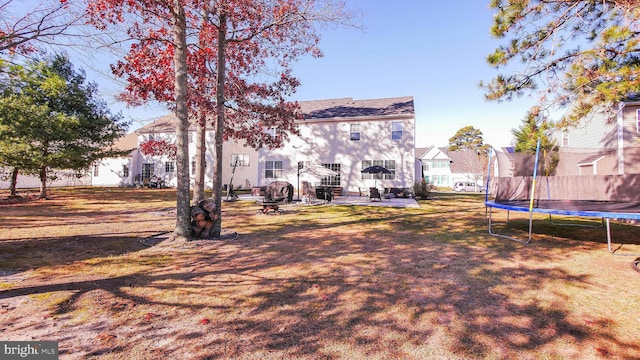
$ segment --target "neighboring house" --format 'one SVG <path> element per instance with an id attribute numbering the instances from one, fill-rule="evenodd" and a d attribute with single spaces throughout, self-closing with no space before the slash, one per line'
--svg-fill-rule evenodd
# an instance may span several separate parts
<path id="1" fill-rule="evenodd" d="M 233 176 L 234 187 L 245 187 L 263 186 L 275 181 L 286 181 L 299 188 L 299 181 L 308 181 L 314 184 L 341 188 L 342 193 L 358 193 L 375 184 L 379 187 L 413 188 L 415 180 L 415 112 L 412 96 L 380 99 L 356 100 L 349 98 L 299 102 L 305 119 L 299 122 L 300 135 L 291 135 L 289 140 L 282 148 L 256 150 L 245 146 L 242 142 L 228 141 L 223 144 L 223 183 L 228 184 Z M 160 156 L 141 156 L 139 165 L 132 161 L 131 175 L 143 180 L 152 177 L 158 178 L 175 187 L 175 160 Z M 150 139 L 173 141 L 175 135 L 173 114 L 158 119 L 136 131 L 138 135 L 138 144 Z M 210 187 L 213 167 L 213 130 L 207 132 L 206 177 L 205 184 Z M 391 174 L 362 174 L 361 170 L 372 165 L 381 165 L 391 170 Z M 318 176 L 304 169 L 322 165 L 336 172 L 334 176 Z M 193 159 L 195 155 L 195 126 L 189 129 L 189 154 Z M 195 161 L 192 160 L 191 173 L 193 178 Z"/>
<path id="2" fill-rule="evenodd" d="M 54 179 L 47 180 L 47 187 L 57 187 L 80 186 L 91 186 L 91 178 L 89 174 L 77 174 L 76 172 L 68 170 L 53 170 L 49 172 L 49 177 Z M 23 175 L 19 173 L 16 184 L 16 189 L 25 189 L 38 188 L 41 186 L 41 182 L 38 176 Z M 10 169 L 4 168 L 0 168 L 0 189 L 8 189 L 10 185 L 9 174 Z"/>
<path id="3" fill-rule="evenodd" d="M 101 160 L 94 164 L 90 170 L 91 182 L 92 186 L 126 186 L 133 185 L 135 180 L 131 170 L 136 168 L 140 162 L 140 154 L 138 148 L 138 135 L 134 133 L 129 133 L 115 142 L 113 148 L 116 150 L 130 150 L 129 155 L 115 158 L 106 158 Z"/>
<path id="4" fill-rule="evenodd" d="M 554 137 L 559 147 L 559 154 L 560 158 L 555 175 L 616 175 L 640 173 L 640 98 L 634 97 L 622 102 L 617 113 L 615 122 L 608 122 L 604 116 L 596 115 L 583 119 L 578 126 L 555 132 Z"/>
<path id="5" fill-rule="evenodd" d="M 451 159 L 442 148 L 433 146 L 429 147 L 416 149 L 416 158 L 421 161 L 422 175 L 427 183 L 437 186 L 451 187 L 453 184 L 451 181 Z"/>
<path id="6" fill-rule="evenodd" d="M 432 147 L 416 149 L 416 158 L 421 161 L 422 175 L 427 182 L 436 186 L 448 187 L 452 187 L 456 181 L 475 182 L 481 186 L 486 168 L 473 151 L 449 151 L 447 147 Z"/>

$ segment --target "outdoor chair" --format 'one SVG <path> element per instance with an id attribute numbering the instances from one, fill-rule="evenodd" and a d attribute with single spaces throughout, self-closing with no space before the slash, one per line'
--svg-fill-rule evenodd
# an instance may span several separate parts
<path id="1" fill-rule="evenodd" d="M 303 197 L 307 197 L 308 204 L 312 204 L 314 200 L 317 200 L 315 187 L 309 182 L 307 181 L 302 181 L 302 187 Z"/>
<path id="2" fill-rule="evenodd" d="M 370 187 L 369 190 L 370 196 L 369 194 L 370 200 L 370 201 L 374 201 L 376 199 L 380 201 L 382 200 L 381 197 L 381 195 L 378 189 L 374 187 Z"/>

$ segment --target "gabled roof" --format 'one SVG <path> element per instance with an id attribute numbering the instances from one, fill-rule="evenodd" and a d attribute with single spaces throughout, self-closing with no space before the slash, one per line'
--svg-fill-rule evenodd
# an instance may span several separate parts
<path id="1" fill-rule="evenodd" d="M 442 150 L 447 148 L 438 148 L 434 146 L 432 146 L 424 149 L 426 150 L 419 156 L 416 155 L 417 158 L 423 160 L 450 160 L 446 153 L 446 152 Z"/>
<path id="2" fill-rule="evenodd" d="M 406 115 L 415 115 L 413 97 L 408 96 L 406 97 L 385 98 L 379 99 L 355 100 L 351 98 L 344 98 L 323 100 L 307 101 L 299 101 L 305 120 L 339 118 L 378 117 Z"/>
<path id="3" fill-rule="evenodd" d="M 137 130 L 135 132 L 139 134 L 142 133 L 167 133 L 175 131 L 175 124 L 176 118 L 174 114 L 170 114 L 154 119 L 153 121 Z"/>
<path id="4" fill-rule="evenodd" d="M 361 118 L 382 117 L 415 116 L 413 97 L 408 96 L 406 97 L 385 98 L 379 99 L 355 100 L 348 98 L 307 101 L 302 101 L 298 102 L 304 115 L 305 120 L 320 120 L 337 119 L 342 120 L 346 118 L 350 118 L 354 119 Z M 162 133 L 173 132 L 175 128 L 175 114 L 169 114 L 155 119 L 150 123 L 137 130 L 136 133 Z M 194 124 L 192 122 L 189 129 L 193 129 Z"/>
<path id="5" fill-rule="evenodd" d="M 615 154 L 612 152 L 600 152 L 600 153 L 589 156 L 577 162 L 576 166 L 584 166 L 593 165 L 604 158 L 609 154 Z"/>
<path id="6" fill-rule="evenodd" d="M 429 150 L 433 148 L 433 146 L 429 146 L 431 147 L 421 148 L 415 148 L 415 157 L 418 159 L 422 159 L 429 151 Z"/>
<path id="7" fill-rule="evenodd" d="M 118 151 L 132 151 L 138 148 L 138 135 L 135 133 L 129 133 L 116 140 L 113 144 L 112 149 Z"/>

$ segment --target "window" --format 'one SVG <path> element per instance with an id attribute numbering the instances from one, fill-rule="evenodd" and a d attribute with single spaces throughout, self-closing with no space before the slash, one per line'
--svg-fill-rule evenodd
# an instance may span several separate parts
<path id="1" fill-rule="evenodd" d="M 129 169 L 128 165 L 123 165 L 123 169 L 122 171 L 123 177 L 127 178 L 128 176 L 129 178 Z"/>
<path id="2" fill-rule="evenodd" d="M 310 161 L 298 161 L 298 170 L 302 170 L 302 169 L 310 167 Z"/>
<path id="3" fill-rule="evenodd" d="M 265 162 L 265 178 L 281 178 L 283 174 L 283 162 L 281 161 L 272 161 L 270 160 Z"/>
<path id="4" fill-rule="evenodd" d="M 196 171 L 196 160 L 192 160 L 191 165 L 191 173 L 195 173 Z M 207 164 L 206 159 L 203 165 L 205 169 L 207 168 Z"/>
<path id="5" fill-rule="evenodd" d="M 332 186 L 340 186 L 341 184 L 340 173 L 340 164 L 336 163 L 323 163 L 322 166 L 323 166 L 335 172 L 336 172 L 337 175 L 333 176 L 323 176 L 321 180 L 321 185 Z"/>
<path id="6" fill-rule="evenodd" d="M 94 177 L 98 177 L 99 175 L 99 165 L 94 165 L 93 174 Z"/>
<path id="7" fill-rule="evenodd" d="M 395 160 L 385 160 L 384 165 L 384 167 L 391 171 L 391 174 L 384 174 L 384 178 L 386 179 L 393 180 L 395 179 L 396 167 Z"/>
<path id="8" fill-rule="evenodd" d="M 155 135 L 154 133 L 150 133 L 148 136 L 148 140 L 155 140 Z"/>
<path id="9" fill-rule="evenodd" d="M 430 164 L 427 162 L 422 164 L 422 168 L 424 172 L 428 172 L 429 170 Z"/>
<path id="10" fill-rule="evenodd" d="M 249 154 L 232 154 L 230 160 L 230 165 L 231 167 L 236 166 L 249 166 Z"/>
<path id="11" fill-rule="evenodd" d="M 391 139 L 394 140 L 401 140 L 403 135 L 402 122 L 392 122 L 391 127 Z"/>
<path id="12" fill-rule="evenodd" d="M 562 134 L 562 146 L 569 146 L 569 138 L 568 133 L 565 129 Z"/>
<path id="13" fill-rule="evenodd" d="M 166 163 L 165 161 L 165 172 L 167 173 L 171 173 L 175 172 L 175 162 L 171 161 L 167 161 Z"/>
<path id="14" fill-rule="evenodd" d="M 640 109 L 639 109 L 637 110 L 636 111 L 636 120 L 637 128 L 637 132 L 640 133 Z"/>
<path id="15" fill-rule="evenodd" d="M 384 174 L 380 173 L 372 174 L 362 173 L 361 176 L 362 179 L 384 179 L 391 180 L 395 179 L 396 167 L 395 160 L 363 160 L 361 163 L 362 169 L 375 165 L 384 167 L 390 171 L 390 174 Z"/>
<path id="16" fill-rule="evenodd" d="M 151 178 L 151 177 L 154 173 L 154 164 L 150 163 L 145 163 L 144 165 L 143 163 L 142 178 L 143 183 L 147 180 Z"/>
<path id="17" fill-rule="evenodd" d="M 357 123 L 358 124 L 350 124 L 350 140 L 353 141 L 359 141 L 361 137 L 361 124 Z"/>

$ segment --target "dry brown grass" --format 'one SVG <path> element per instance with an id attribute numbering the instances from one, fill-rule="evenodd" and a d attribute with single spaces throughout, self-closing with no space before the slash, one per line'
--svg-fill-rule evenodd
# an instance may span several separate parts
<path id="1" fill-rule="evenodd" d="M 174 229 L 174 197 L 172 190 L 110 189 L 52 189 L 52 200 L 0 206 L 0 340 L 58 340 L 62 359 L 98 358 L 105 359 L 418 359 L 435 358 L 458 359 L 640 359 L 640 303 L 637 294 L 640 275 L 629 267 L 633 258 L 612 256 L 607 251 L 603 231 L 550 226 L 542 218 L 535 222 L 540 232 L 528 246 L 488 236 L 484 220 L 484 209 L 481 196 L 440 194 L 437 200 L 422 201 L 420 209 L 338 206 L 286 206 L 282 215 L 259 215 L 257 204 L 247 201 L 223 204 L 223 227 L 239 232 L 237 241 L 197 241 L 178 245 L 155 235 Z M 620 251 L 640 251 L 638 227 L 617 224 L 614 229 L 615 237 L 626 243 Z M 512 214 L 511 231 L 527 230 L 527 224 Z"/>

